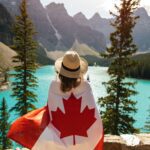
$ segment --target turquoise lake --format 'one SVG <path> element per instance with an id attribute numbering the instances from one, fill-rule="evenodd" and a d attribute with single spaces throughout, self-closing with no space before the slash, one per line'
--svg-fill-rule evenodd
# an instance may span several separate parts
<path id="1" fill-rule="evenodd" d="M 138 110 L 136 114 L 133 114 L 136 120 L 137 120 L 134 126 L 139 128 L 143 128 L 146 120 L 146 118 L 148 115 L 148 111 L 147 111 L 150 105 L 150 80 L 128 79 L 128 80 L 132 81 L 136 81 L 137 83 L 135 87 L 135 88 L 138 92 L 138 95 L 131 97 L 138 102 L 137 103 L 136 107 L 138 108 Z M 46 105 L 48 96 L 48 92 L 49 86 L 52 80 L 54 80 L 56 77 L 55 71 L 53 66 L 46 66 L 39 68 L 36 73 L 36 75 L 38 78 L 38 86 L 36 92 L 38 96 L 38 101 L 36 104 L 36 105 L 38 108 L 43 106 Z M 105 67 L 89 67 L 88 73 L 90 78 L 90 84 L 91 84 L 95 99 L 96 102 L 98 98 L 106 95 L 106 91 L 104 85 L 102 85 L 102 82 L 110 80 L 109 79 L 109 77 L 107 73 L 107 68 Z M 12 93 L 11 88 L 10 89 L 6 91 L 0 92 L 0 102 L 4 96 L 6 98 L 8 107 L 11 108 L 16 102 L 14 98 L 10 97 L 11 93 Z M 10 117 L 11 122 L 17 118 L 17 115 L 11 112 Z M 13 79 L 11 78 L 10 80 L 12 81 Z"/>

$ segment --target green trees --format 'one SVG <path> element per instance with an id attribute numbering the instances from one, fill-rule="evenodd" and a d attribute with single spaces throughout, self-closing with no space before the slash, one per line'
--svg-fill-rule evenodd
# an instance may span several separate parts
<path id="1" fill-rule="evenodd" d="M 3 150 L 7 149 L 12 148 L 12 142 L 7 138 L 7 134 L 10 124 L 8 123 L 9 115 L 7 111 L 7 106 L 5 98 L 3 98 L 1 103 L 0 106 L 0 149 Z"/>
<path id="2" fill-rule="evenodd" d="M 132 67 L 131 69 L 129 68 L 127 72 L 127 75 L 134 78 L 149 79 L 150 79 L 150 62 L 149 64 L 150 57 L 150 53 L 145 53 L 147 54 L 142 54 L 136 55 L 132 58 L 138 62 L 138 63 L 136 67 L 133 69 Z"/>
<path id="3" fill-rule="evenodd" d="M 36 96 L 36 95 L 33 90 L 36 88 L 37 84 L 37 79 L 34 75 L 35 72 L 37 67 L 36 62 L 36 52 L 37 44 L 34 40 L 33 37 L 35 34 L 34 28 L 32 23 L 27 13 L 26 2 L 26 0 L 22 0 L 22 2 L 20 8 L 21 15 L 16 17 L 16 22 L 14 28 L 14 48 L 16 51 L 18 55 L 14 57 L 13 58 L 13 62 L 19 63 L 18 64 L 14 69 L 15 69 L 15 73 L 13 74 L 15 79 L 12 84 L 13 93 L 12 96 L 16 98 L 17 102 L 16 104 L 11 110 L 17 111 L 19 115 L 23 115 L 27 113 L 29 111 L 35 109 L 34 103 L 37 101 Z"/>
<path id="4" fill-rule="evenodd" d="M 133 44 L 132 32 L 135 25 L 138 17 L 133 14 L 134 11 L 137 7 L 139 3 L 139 0 L 121 0 L 121 2 L 120 7 L 116 6 L 115 6 L 117 10 L 117 14 L 111 13 L 115 18 L 115 21 L 111 24 L 115 29 L 115 31 L 110 35 L 111 47 L 107 48 L 106 53 L 102 54 L 103 57 L 108 59 L 112 59 L 111 65 L 110 66 L 108 70 L 108 74 L 110 75 L 110 79 L 107 83 L 103 83 L 105 84 L 108 95 L 99 99 L 99 105 L 103 108 L 105 108 L 101 112 L 104 125 L 104 132 L 116 135 L 118 135 L 121 133 L 132 133 L 136 131 L 138 131 L 134 128 L 133 124 L 135 121 L 131 114 L 135 113 L 136 111 L 135 104 L 137 103 L 129 97 L 137 93 L 135 92 L 133 88 L 135 83 L 125 80 L 126 74 L 127 69 L 135 66 L 135 62 L 130 58 L 136 51 L 137 49 L 135 44 Z"/>

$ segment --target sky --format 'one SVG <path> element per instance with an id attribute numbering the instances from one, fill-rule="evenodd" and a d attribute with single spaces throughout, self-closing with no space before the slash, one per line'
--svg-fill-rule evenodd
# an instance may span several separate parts
<path id="1" fill-rule="evenodd" d="M 72 16 L 81 11 L 87 18 L 91 18 L 97 11 L 101 16 L 101 17 L 108 18 L 112 17 L 109 14 L 109 10 L 114 11 L 114 4 L 119 4 L 119 1 L 121 0 L 40 0 L 44 6 L 52 2 L 60 3 L 64 3 L 65 7 L 70 15 Z M 141 0 L 140 5 L 140 6 L 145 7 L 149 14 L 150 16 L 150 0 Z"/>

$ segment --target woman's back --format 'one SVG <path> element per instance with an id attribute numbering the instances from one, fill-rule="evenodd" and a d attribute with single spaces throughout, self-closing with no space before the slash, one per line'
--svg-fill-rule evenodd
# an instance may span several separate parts
<path id="1" fill-rule="evenodd" d="M 46 150 L 46 146 L 54 150 L 94 150 L 99 142 L 101 142 L 99 145 L 103 143 L 102 139 L 103 135 L 102 126 L 101 120 L 98 112 L 96 108 L 95 103 L 93 96 L 92 91 L 88 82 L 84 81 L 82 81 L 80 85 L 76 88 L 71 90 L 70 91 L 65 93 L 61 91 L 60 86 L 60 81 L 53 81 L 51 84 L 49 92 L 48 103 L 49 110 L 50 116 L 50 123 L 44 131 L 33 149 L 42 148 L 40 149 Z M 46 141 L 46 139 L 50 139 Z"/>

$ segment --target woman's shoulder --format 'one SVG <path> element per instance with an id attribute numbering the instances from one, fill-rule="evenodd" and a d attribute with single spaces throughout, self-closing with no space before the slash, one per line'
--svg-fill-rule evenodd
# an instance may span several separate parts
<path id="1" fill-rule="evenodd" d="M 88 90 L 92 90 L 91 89 L 90 83 L 86 80 L 83 80 L 80 85 L 79 88 L 83 89 L 84 91 Z"/>
<path id="2" fill-rule="evenodd" d="M 60 81 L 56 80 L 52 80 L 52 82 L 50 84 L 50 90 L 53 91 L 58 91 L 58 90 L 60 87 Z"/>
<path id="3" fill-rule="evenodd" d="M 71 90 L 70 92 L 79 93 L 87 92 L 87 91 L 91 90 L 91 87 L 89 83 L 85 80 L 81 81 L 81 84 L 77 87 L 76 88 Z M 50 91 L 57 94 L 63 94 L 60 89 L 60 81 L 58 80 L 53 80 L 51 83 L 50 87 Z"/>
<path id="4" fill-rule="evenodd" d="M 60 81 L 58 80 L 52 80 L 51 84 L 49 85 L 54 86 L 60 85 Z"/>

